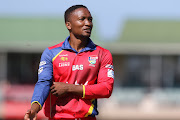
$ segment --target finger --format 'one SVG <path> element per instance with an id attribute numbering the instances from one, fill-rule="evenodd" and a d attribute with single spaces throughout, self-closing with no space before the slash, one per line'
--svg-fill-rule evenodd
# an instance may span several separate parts
<path id="1" fill-rule="evenodd" d="M 56 91 L 52 91 L 51 93 L 56 96 L 58 96 L 58 93 Z"/>
<path id="2" fill-rule="evenodd" d="M 33 120 L 37 120 L 37 116 L 36 115 L 33 119 Z"/>
<path id="3" fill-rule="evenodd" d="M 38 120 L 35 118 L 37 117 L 33 118 L 33 120 Z"/>
<path id="4" fill-rule="evenodd" d="M 29 108 L 29 110 L 27 110 L 26 114 L 25 112 L 24 120 L 30 120 L 31 110 Z"/>
<path id="5" fill-rule="evenodd" d="M 58 93 L 54 91 L 54 92 L 51 93 L 54 95 L 56 95 Z"/>
<path id="6" fill-rule="evenodd" d="M 53 89 L 49 92 L 54 93 L 57 91 L 54 89 Z"/>
<path id="7" fill-rule="evenodd" d="M 53 84 L 50 88 L 50 90 L 54 89 L 55 87 Z"/>
<path id="8" fill-rule="evenodd" d="M 58 94 L 57 93 L 53 93 L 54 96 L 58 97 Z"/>
<path id="9" fill-rule="evenodd" d="M 30 118 L 29 114 L 25 114 L 24 119 L 25 120 L 30 120 Z"/>

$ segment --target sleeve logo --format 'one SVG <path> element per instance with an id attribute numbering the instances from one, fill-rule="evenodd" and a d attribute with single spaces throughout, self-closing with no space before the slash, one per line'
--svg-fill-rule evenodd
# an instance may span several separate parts
<path id="1" fill-rule="evenodd" d="M 38 74 L 42 73 L 43 69 L 43 67 L 42 67 L 38 69 Z"/>
<path id="2" fill-rule="evenodd" d="M 39 66 L 45 65 L 46 63 L 46 61 L 41 61 L 39 64 Z"/>
<path id="3" fill-rule="evenodd" d="M 110 69 L 114 69 L 113 65 L 109 64 L 108 63 L 105 67 Z"/>
<path id="4" fill-rule="evenodd" d="M 114 70 L 110 69 L 108 69 L 107 76 L 113 78 L 114 78 Z"/>
<path id="5" fill-rule="evenodd" d="M 109 64 L 108 64 L 104 67 L 108 68 L 107 77 L 115 78 L 114 77 L 114 69 L 113 65 Z"/>

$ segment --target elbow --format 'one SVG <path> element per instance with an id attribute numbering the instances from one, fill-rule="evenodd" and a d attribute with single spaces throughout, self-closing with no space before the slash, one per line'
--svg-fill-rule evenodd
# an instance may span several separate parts
<path id="1" fill-rule="evenodd" d="M 107 91 L 105 95 L 104 93 L 104 98 L 109 98 L 111 96 L 112 92 L 112 90 L 111 89 L 107 89 Z"/>
<path id="2" fill-rule="evenodd" d="M 106 94 L 106 98 L 109 98 L 111 95 L 113 91 L 113 84 L 108 85 L 106 87 L 106 92 L 107 90 Z"/>

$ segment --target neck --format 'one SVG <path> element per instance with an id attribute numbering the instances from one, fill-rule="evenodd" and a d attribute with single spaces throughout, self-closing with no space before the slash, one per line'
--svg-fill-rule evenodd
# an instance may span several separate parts
<path id="1" fill-rule="evenodd" d="M 73 48 L 78 52 L 87 46 L 88 42 L 88 39 L 90 38 L 86 37 L 78 37 L 78 38 L 73 35 L 70 35 L 70 37 L 69 42 L 72 48 Z"/>

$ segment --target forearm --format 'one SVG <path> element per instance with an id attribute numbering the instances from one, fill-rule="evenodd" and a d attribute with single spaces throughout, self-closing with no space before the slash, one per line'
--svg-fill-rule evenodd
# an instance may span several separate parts
<path id="1" fill-rule="evenodd" d="M 40 106 L 37 102 L 33 102 L 35 103 L 32 103 L 31 108 L 32 111 L 36 113 L 38 113 L 40 110 Z"/>
<path id="2" fill-rule="evenodd" d="M 83 86 L 81 85 L 68 84 L 68 89 L 66 90 L 70 93 L 72 93 L 82 97 L 83 95 Z"/>
<path id="3" fill-rule="evenodd" d="M 54 82 L 50 89 L 52 94 L 58 97 L 59 97 L 67 93 L 72 93 L 81 97 L 89 99 L 98 98 L 106 98 L 110 97 L 111 93 L 112 93 L 113 85 L 113 81 L 111 80 L 109 81 L 108 81 L 96 84 L 83 86 L 84 85 L 79 85 L 71 84 L 60 82 Z"/>
<path id="4" fill-rule="evenodd" d="M 31 102 L 32 106 L 34 104 L 32 103 L 37 103 L 40 107 L 41 110 L 42 108 L 42 107 L 49 93 L 49 89 L 51 84 L 50 85 L 50 81 L 45 81 L 41 82 L 43 81 L 38 81 L 35 86 L 34 91 Z"/>
<path id="5" fill-rule="evenodd" d="M 110 97 L 113 89 L 113 82 L 104 82 L 102 83 L 97 84 L 82 86 L 84 85 L 82 85 L 66 84 L 66 89 L 67 87 L 66 92 L 68 93 L 72 93 L 84 98 L 90 99 L 99 98 L 106 98 Z"/>
<path id="6" fill-rule="evenodd" d="M 92 99 L 96 98 L 94 99 L 99 98 L 109 98 L 111 95 L 113 88 L 113 83 L 109 83 L 106 82 L 102 83 L 91 85 L 87 85 L 84 87 L 84 91 L 83 94 L 84 98 L 88 99 Z"/>
<path id="7" fill-rule="evenodd" d="M 53 82 L 53 84 L 50 88 L 51 93 L 56 96 L 59 97 L 67 93 L 72 93 L 82 97 L 83 95 L 83 86 L 81 85 L 77 85 L 71 84 L 60 82 Z"/>

